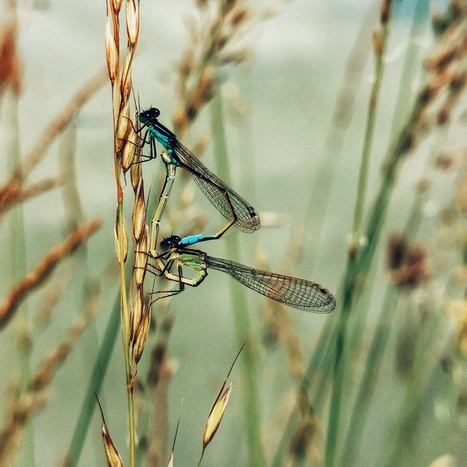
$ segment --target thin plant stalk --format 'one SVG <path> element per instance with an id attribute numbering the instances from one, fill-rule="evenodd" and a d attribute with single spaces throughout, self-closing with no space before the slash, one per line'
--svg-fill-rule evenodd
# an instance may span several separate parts
<path id="1" fill-rule="evenodd" d="M 351 252 L 357 249 L 361 239 L 362 226 L 368 181 L 368 176 L 372 146 L 376 121 L 376 117 L 381 87 L 384 71 L 384 62 L 391 23 L 390 16 L 391 0 L 383 0 L 383 4 L 381 10 L 381 30 L 374 33 L 375 60 L 375 75 L 370 95 L 363 147 L 358 181 L 357 196 L 355 205 L 353 226 L 350 247 Z"/>
<path id="2" fill-rule="evenodd" d="M 132 65 L 139 34 L 139 0 L 125 0 L 125 12 L 127 39 L 127 47 L 122 66 L 120 68 L 120 28 L 119 17 L 122 1 L 107 1 L 106 5 L 107 9 L 106 54 L 107 65 L 112 89 L 112 105 L 114 149 L 114 162 L 117 197 L 117 207 L 115 229 L 115 244 L 117 260 L 119 264 L 120 288 L 120 311 L 122 323 L 122 341 L 124 356 L 128 409 L 129 443 L 129 463 L 131 467 L 135 467 L 135 442 L 136 436 L 134 410 L 134 399 L 133 386 L 136 375 L 135 344 L 137 329 L 141 322 L 141 310 L 142 302 L 137 300 L 131 302 L 139 306 L 138 310 L 129 309 L 129 295 L 125 267 L 128 255 L 128 235 L 124 215 L 124 191 L 122 183 L 123 176 L 122 157 L 127 146 L 132 144 L 129 141 L 133 127 L 130 123 L 130 113 L 129 100 L 132 88 Z M 132 223 L 136 251 L 146 251 L 138 242 L 145 241 L 140 224 Z M 137 170 L 131 173 L 133 186 L 136 194 L 142 194 L 141 172 Z M 144 273 L 141 268 L 138 273 L 142 281 L 136 284 L 137 294 L 141 292 Z M 144 210 L 144 205 L 138 204 L 139 199 L 136 195 L 134 209 L 139 211 Z M 135 238 L 136 230 L 140 236 Z"/>
<path id="3" fill-rule="evenodd" d="M 370 98 L 369 115 L 369 121 L 367 125 L 363 158 L 358 191 L 352 237 L 353 241 L 350 246 L 349 257 L 344 280 L 344 290 L 342 310 L 337 335 L 335 358 L 333 362 L 334 376 L 332 391 L 325 460 L 326 466 L 332 466 L 334 462 L 338 437 L 343 390 L 344 370 L 344 360 L 342 359 L 344 348 L 349 315 L 353 303 L 355 282 L 359 274 L 357 261 L 358 243 L 359 243 L 364 205 L 364 199 L 366 191 L 367 166 L 376 116 L 374 112 L 377 106 L 377 99 L 379 95 L 379 87 L 384 69 L 383 61 L 390 24 L 391 6 L 391 0 L 383 0 L 381 11 L 381 36 L 377 38 L 375 46 L 377 54 L 375 84 Z M 370 237 L 365 240 L 370 242 Z"/>
<path id="4" fill-rule="evenodd" d="M 256 466 L 267 465 L 261 436 L 260 409 L 258 389 L 256 376 L 257 370 L 252 344 L 254 340 L 252 336 L 248 313 L 248 307 L 244 292 L 237 284 L 232 284 L 232 304 L 237 342 L 239 346 L 246 342 L 242 358 L 241 375 L 244 400 L 244 412 L 247 425 L 247 437 L 249 449 L 249 463 Z M 224 124 L 221 93 L 219 89 L 214 95 L 211 105 L 211 122 L 217 173 L 229 185 L 231 177 L 228 162 L 228 156 Z M 232 232 L 226 241 L 227 256 L 238 261 L 240 249 L 237 232 Z"/>
<path id="5" fill-rule="evenodd" d="M 78 463 L 96 404 L 95 393 L 99 394 L 109 364 L 120 326 L 119 312 L 120 308 L 120 297 L 117 298 L 111 310 L 105 334 L 97 355 L 96 361 L 92 370 L 87 390 L 83 400 L 79 414 L 80 414 L 74 430 L 70 446 L 68 450 L 67 456 L 63 465 L 78 465 Z"/>

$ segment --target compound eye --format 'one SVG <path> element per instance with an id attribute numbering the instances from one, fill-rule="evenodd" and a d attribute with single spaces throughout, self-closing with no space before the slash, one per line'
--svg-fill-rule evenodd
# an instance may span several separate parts
<path id="1" fill-rule="evenodd" d="M 160 242 L 160 247 L 163 252 L 167 251 L 171 246 L 171 241 L 170 239 L 166 239 Z"/>
<path id="2" fill-rule="evenodd" d="M 154 107 L 149 110 L 151 118 L 155 118 L 159 117 L 160 113 L 159 109 Z"/>

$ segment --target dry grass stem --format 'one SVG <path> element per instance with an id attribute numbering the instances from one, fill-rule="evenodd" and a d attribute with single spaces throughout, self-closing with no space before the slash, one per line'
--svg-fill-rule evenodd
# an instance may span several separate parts
<path id="1" fill-rule="evenodd" d="M 0 329 L 4 327 L 9 321 L 18 307 L 28 295 L 48 278 L 58 264 L 65 258 L 70 255 L 80 246 L 102 225 L 100 220 L 95 219 L 90 221 L 86 224 L 78 228 L 61 244 L 53 247 L 36 267 L 24 277 L 22 281 L 12 288 L 4 301 L 0 306 Z"/>
<path id="2" fill-rule="evenodd" d="M 15 457 L 22 440 L 22 432 L 27 422 L 35 412 L 45 407 L 47 403 L 47 398 L 43 392 L 39 393 L 28 393 L 24 394 L 16 401 L 14 405 L 9 411 L 5 425 L 0 431 L 0 465 L 5 466 L 13 466 Z"/>
<path id="3" fill-rule="evenodd" d="M 46 388 L 52 380 L 58 368 L 61 367 L 72 350 L 78 339 L 88 323 L 94 318 L 100 306 L 101 300 L 101 292 L 97 289 L 89 298 L 86 307 L 80 316 L 76 317 L 67 335 L 58 346 L 51 351 L 45 358 L 37 371 L 32 378 L 28 386 L 28 390 L 32 392 L 38 392 Z"/>
<path id="4" fill-rule="evenodd" d="M 70 268 L 72 269 L 65 274 L 63 274 L 55 280 L 48 283 L 40 305 L 34 317 L 34 324 L 39 328 L 43 328 L 47 326 L 55 310 L 57 304 L 62 297 L 64 293 L 70 285 L 74 278 L 76 273 L 76 268 Z"/>
<path id="5" fill-rule="evenodd" d="M 188 25 L 191 36 L 178 69 L 177 84 L 177 93 L 180 104 L 174 118 L 175 132 L 182 136 L 189 126 L 194 120 L 203 106 L 212 98 L 214 90 L 213 86 L 218 81 L 218 73 L 221 67 L 228 64 L 239 64 L 245 61 L 250 56 L 249 49 L 244 43 L 245 37 L 255 24 L 265 18 L 262 12 L 254 13 L 249 2 L 244 0 L 232 2 L 203 2 L 198 4 L 201 19 L 198 24 L 193 21 Z"/>
<path id="6" fill-rule="evenodd" d="M 49 354 L 43 361 L 27 386 L 26 390 L 13 404 L 9 411 L 8 418 L 4 426 L 0 431 L 0 465 L 10 465 L 9 459 L 13 459 L 20 445 L 23 430 L 32 415 L 46 405 L 45 389 L 52 381 L 57 371 L 65 362 L 85 327 L 97 312 L 100 302 L 100 292 L 96 292 L 89 299 L 86 307 L 82 314 L 77 317 L 65 337 Z"/>
<path id="7" fill-rule="evenodd" d="M 0 200 L 4 190 L 12 189 L 9 185 L 14 186 L 23 182 L 31 171 L 42 159 L 53 142 L 54 142 L 58 135 L 62 133 L 71 120 L 88 100 L 104 85 L 107 74 L 104 69 L 91 78 L 71 99 L 65 107 L 59 114 L 45 129 L 35 146 L 24 156 L 23 161 L 16 169 L 7 183 L 2 187 L 0 187 Z"/>
<path id="8" fill-rule="evenodd" d="M 15 183 L 11 184 L 11 183 L 4 187 L 4 189 L 0 191 L 0 217 L 7 211 L 18 204 L 44 193 L 52 189 L 62 186 L 65 181 L 62 177 L 51 177 L 49 178 L 45 178 L 38 182 L 32 184 L 26 187 L 22 187 L 21 185 Z"/>

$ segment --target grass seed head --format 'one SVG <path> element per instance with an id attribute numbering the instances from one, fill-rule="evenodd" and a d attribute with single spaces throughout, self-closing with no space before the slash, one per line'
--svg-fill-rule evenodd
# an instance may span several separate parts
<path id="1" fill-rule="evenodd" d="M 139 20 L 140 17 L 139 12 L 139 1 L 132 0 L 126 2 L 126 21 L 127 27 L 128 45 L 131 47 L 136 47 L 137 41 L 139 34 L 140 21 Z"/>
<path id="2" fill-rule="evenodd" d="M 111 22 L 109 17 L 107 17 L 106 26 L 106 36 L 105 45 L 107 66 L 110 80 L 111 84 L 114 85 L 118 72 L 119 64 L 118 49 L 113 37 L 112 30 Z"/>
<path id="3" fill-rule="evenodd" d="M 131 309 L 130 320 L 130 339 L 134 341 L 140 323 L 143 311 L 143 296 L 142 298 L 143 291 L 139 288 L 134 295 Z"/>
<path id="4" fill-rule="evenodd" d="M 230 383 L 228 387 L 220 393 L 213 406 L 207 420 L 204 431 L 203 436 L 203 447 L 206 447 L 210 443 L 218 429 L 220 424 L 226 407 L 229 399 L 232 388 L 232 383 Z"/>
<path id="5" fill-rule="evenodd" d="M 101 431 L 103 439 L 106 457 L 109 467 L 123 467 L 124 465 L 121 457 L 116 447 L 111 438 L 105 425 L 103 425 Z"/>
<path id="6" fill-rule="evenodd" d="M 120 153 L 123 149 L 123 145 L 127 144 L 131 134 L 132 129 L 130 121 L 130 103 L 127 99 L 120 110 L 117 126 L 117 140 L 119 143 L 119 150 L 116 152 Z"/>
<path id="7" fill-rule="evenodd" d="M 128 237 L 124 218 L 120 214 L 120 209 L 117 209 L 116 221 L 114 234 L 115 236 L 115 249 L 118 262 L 121 264 L 125 263 L 127 258 L 128 252 Z"/>
<path id="8" fill-rule="evenodd" d="M 146 208 L 144 194 L 143 189 L 139 189 L 137 194 L 137 198 L 135 202 L 135 206 L 133 212 L 133 217 L 132 221 L 133 227 L 133 233 L 135 240 L 139 243 L 140 240 L 144 240 L 144 236 L 146 231 Z"/>
<path id="9" fill-rule="evenodd" d="M 131 128 L 127 137 L 126 144 L 122 147 L 121 160 L 121 164 L 122 168 L 125 172 L 129 169 L 134 165 L 141 165 L 139 164 L 133 164 L 137 161 L 136 157 L 138 153 L 137 147 L 136 142 L 137 144 L 137 136 Z"/>
<path id="10" fill-rule="evenodd" d="M 150 309 L 150 305 L 149 303 L 145 306 L 142 318 L 137 330 L 135 339 L 133 347 L 133 358 L 136 365 L 139 361 L 143 352 L 150 326 L 150 320 L 151 316 Z"/>
<path id="11" fill-rule="evenodd" d="M 121 97 L 124 102 L 128 104 L 129 103 L 132 89 L 132 63 L 134 55 L 134 50 L 128 50 L 125 56 L 124 61 L 121 77 L 121 82 L 120 89 Z"/>

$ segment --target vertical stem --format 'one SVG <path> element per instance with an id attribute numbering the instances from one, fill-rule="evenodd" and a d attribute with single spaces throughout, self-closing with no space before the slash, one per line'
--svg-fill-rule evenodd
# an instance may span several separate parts
<path id="1" fill-rule="evenodd" d="M 245 418 L 247 422 L 247 437 L 249 449 L 249 464 L 256 466 L 266 465 L 266 461 L 261 436 L 261 418 L 256 375 L 257 371 L 253 350 L 253 345 L 254 340 L 251 334 L 248 312 L 248 305 L 246 301 L 244 292 L 237 283 L 231 282 L 233 312 L 237 342 L 239 347 L 247 340 L 241 360 L 242 384 L 243 389 Z M 221 179 L 230 184 L 230 173 L 228 165 L 226 140 L 223 116 L 222 98 L 218 87 L 211 102 L 211 122 L 216 162 L 216 169 Z M 237 232 L 231 232 L 226 242 L 227 256 L 238 261 L 240 249 Z"/>
<path id="2" fill-rule="evenodd" d="M 376 118 L 377 107 L 384 69 L 384 59 L 387 46 L 387 40 L 390 29 L 389 14 L 385 22 L 382 17 L 381 31 L 380 34 L 375 33 L 374 43 L 376 56 L 375 71 L 375 77 L 371 91 L 368 109 L 364 141 L 364 146 L 362 152 L 362 156 L 359 174 L 359 178 L 354 215 L 354 219 L 350 249 L 357 249 L 360 241 L 368 178 L 369 165 Z M 383 8 L 390 8 L 390 1 L 383 0 Z"/>
<path id="3" fill-rule="evenodd" d="M 369 158 L 376 117 L 376 108 L 383 71 L 383 62 L 390 25 L 391 0 L 383 0 L 381 11 L 381 35 L 375 37 L 375 46 L 377 54 L 377 59 L 375 71 L 375 80 L 370 98 L 369 109 L 362 160 L 355 212 L 351 246 L 344 281 L 343 303 L 340 322 L 338 328 L 335 354 L 333 363 L 334 377 L 331 400 L 325 463 L 326 466 L 333 466 L 335 460 L 342 400 L 345 371 L 345 363 L 342 357 L 346 341 L 348 321 L 356 287 L 361 275 L 365 274 L 360 267 L 364 262 L 360 260 L 358 253 L 359 247 L 359 239 L 361 235 L 363 214 L 366 191 Z M 362 251 L 362 260 L 368 259 Z M 368 244 L 374 239 L 366 238 Z M 383 188 L 382 192 L 388 194 Z"/>

